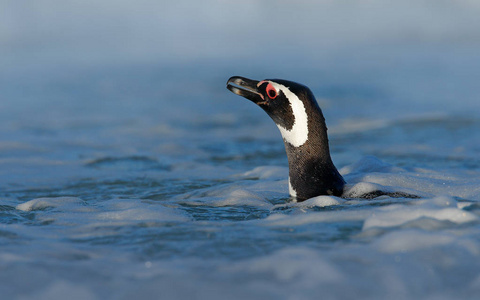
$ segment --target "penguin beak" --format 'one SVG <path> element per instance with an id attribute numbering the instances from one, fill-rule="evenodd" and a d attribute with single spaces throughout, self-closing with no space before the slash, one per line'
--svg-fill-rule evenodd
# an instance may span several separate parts
<path id="1" fill-rule="evenodd" d="M 253 102 L 259 105 L 265 103 L 264 97 L 258 90 L 258 85 L 260 81 L 253 80 L 246 78 L 238 76 L 232 76 L 227 82 L 227 89 L 236 94 L 243 97 L 248 99 Z"/>

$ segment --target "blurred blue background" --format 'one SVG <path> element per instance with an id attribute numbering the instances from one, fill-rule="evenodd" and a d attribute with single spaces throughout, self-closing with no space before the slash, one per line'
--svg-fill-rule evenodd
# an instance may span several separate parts
<path id="1" fill-rule="evenodd" d="M 257 77 L 279 77 L 304 82 L 323 97 L 346 97 L 355 95 L 362 98 L 380 97 L 405 104 L 396 103 L 396 108 L 431 110 L 468 110 L 477 105 L 479 65 L 480 23 L 479 19 L 480 5 L 477 1 L 298 1 L 294 3 L 289 1 L 145 1 L 5 1 L 1 1 L 0 26 L 2 103 L 24 101 L 30 97 L 45 95 L 62 98 L 62 105 L 76 107 L 73 102 L 86 101 L 73 90 L 77 86 L 81 91 L 95 93 L 91 96 L 105 101 L 105 93 L 110 95 L 121 86 L 130 91 L 135 87 L 150 95 L 154 92 L 164 93 L 162 85 L 187 84 L 192 95 L 207 94 L 192 82 L 201 77 L 209 89 L 220 89 L 228 76 L 236 74 Z M 67 85 L 66 81 L 75 86 L 62 88 L 69 95 L 59 95 L 62 84 Z M 159 78 L 145 74 L 150 72 L 163 75 Z M 126 88 L 120 80 L 129 81 Z M 42 103 L 46 99 L 35 99 Z M 224 97 L 219 93 L 215 98 Z"/>
<path id="2" fill-rule="evenodd" d="M 334 144 L 333 155 L 341 166 L 354 162 L 363 155 L 373 154 L 387 160 L 400 146 L 428 154 L 439 152 L 448 155 L 458 150 L 454 144 L 459 143 L 467 147 L 460 152 L 470 158 L 476 156 L 478 149 L 471 141 L 472 119 L 478 121 L 480 85 L 480 4 L 475 1 L 323 1 L 176 1 L 4 1 L 0 2 L 0 130 L 4 163 L 13 164 L 16 171 L 23 165 L 28 172 L 3 173 L 6 182 L 17 184 L 30 176 L 37 181 L 40 173 L 57 177 L 55 172 L 32 168 L 41 158 L 58 167 L 66 162 L 83 162 L 102 157 L 129 155 L 165 156 L 162 160 L 196 160 L 215 157 L 220 153 L 227 153 L 223 160 L 226 164 L 252 145 L 237 140 L 258 138 L 258 146 L 269 140 L 275 146 L 277 160 L 259 159 L 264 164 L 284 164 L 283 150 L 275 126 L 258 108 L 228 92 L 224 84 L 231 75 L 240 75 L 256 79 L 281 78 L 304 83 L 312 89 L 324 111 Z M 421 131 L 403 128 L 400 132 L 390 126 L 404 120 L 430 124 L 430 129 Z M 373 135 L 357 141 L 349 135 L 362 132 Z M 463 132 L 443 131 L 453 126 L 461 127 Z M 391 128 L 380 135 L 371 129 Z M 80 174 L 81 170 L 68 169 L 62 172 Z M 422 149 L 423 141 L 430 138 L 432 143 Z"/>
<path id="3" fill-rule="evenodd" d="M 415 96 L 429 102 L 428 92 L 434 92 L 456 100 L 474 102 L 464 94 L 466 89 L 477 88 L 471 75 L 478 75 L 478 49 L 480 41 L 479 3 L 475 1 L 296 1 L 204 1 L 103 1 L 5 1 L 1 2 L 0 23 L 1 66 L 3 80 L 26 74 L 38 74 L 37 81 L 46 73 L 57 71 L 72 75 L 71 71 L 90 69 L 108 70 L 115 66 L 130 66 L 134 65 L 169 68 L 165 73 L 171 72 L 181 77 L 217 72 L 219 79 L 232 73 L 287 77 L 322 87 L 322 81 L 335 82 L 341 79 L 351 81 L 359 85 L 370 84 L 385 89 L 400 89 L 397 85 L 405 84 L 402 89 L 409 90 L 423 84 L 427 89 L 423 97 Z M 405 97 L 413 97 L 409 92 L 405 92 Z M 191 74 L 196 70 L 201 74 Z M 448 76 L 450 80 L 442 81 Z"/>
<path id="4" fill-rule="evenodd" d="M 212 148 L 211 144 L 242 138 L 258 137 L 278 142 L 276 128 L 261 110 L 225 90 L 225 82 L 231 75 L 240 75 L 256 79 L 281 78 L 304 83 L 312 89 L 325 113 L 332 138 L 352 139 L 346 134 L 384 127 L 403 120 L 436 121 L 433 129 L 478 120 L 480 64 L 480 4 L 476 1 L 280 1 L 109 1 L 4 1 L 0 2 L 0 128 L 3 155 L 25 164 L 24 158 L 39 155 L 50 160 L 85 160 L 114 155 L 163 153 L 169 156 L 183 154 L 183 158 L 196 157 L 202 141 L 212 153 L 229 150 Z M 383 155 L 367 138 L 365 145 L 350 146 L 347 139 L 345 147 L 353 150 L 345 155 L 333 151 L 342 166 L 366 154 Z M 466 144 L 477 153 L 468 133 L 460 134 L 448 134 L 460 140 L 444 140 L 427 149 L 426 153 L 443 151 L 453 143 Z M 396 132 L 386 134 L 379 144 L 406 143 Z M 420 142 L 432 135 L 427 131 L 415 137 Z M 285 161 L 268 161 L 264 163 L 281 164 Z M 467 133 L 472 127 L 460 125 Z"/>

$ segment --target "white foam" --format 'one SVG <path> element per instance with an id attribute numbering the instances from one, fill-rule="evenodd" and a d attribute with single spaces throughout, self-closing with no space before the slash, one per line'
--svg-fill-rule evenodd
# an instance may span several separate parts
<path id="1" fill-rule="evenodd" d="M 407 197 L 413 196 L 418 197 L 422 196 L 426 197 L 431 195 L 414 189 L 406 188 L 399 186 L 385 186 L 380 184 L 369 182 L 360 182 L 355 184 L 349 184 L 345 185 L 344 191 L 341 197 L 348 198 L 362 198 L 370 194 L 375 193 L 379 193 L 379 196 L 383 195 L 395 195 L 399 196 L 403 195 Z"/>
<path id="2" fill-rule="evenodd" d="M 422 169 L 407 170 L 389 165 L 372 156 L 367 156 L 355 163 L 340 170 L 348 184 L 344 193 L 344 197 L 361 197 L 376 190 L 392 193 L 398 192 L 423 197 L 432 198 L 436 196 L 448 195 L 454 197 L 458 197 L 471 200 L 480 200 L 480 178 L 477 173 L 470 171 L 464 171 L 460 170 L 447 172 Z"/>
<path id="3" fill-rule="evenodd" d="M 279 186 L 279 182 L 271 182 L 271 184 L 267 181 L 268 182 L 255 182 L 250 186 L 246 187 L 246 183 L 239 183 L 227 184 L 220 187 L 216 186 L 199 190 L 179 196 L 174 202 L 196 206 L 212 206 L 216 207 L 233 206 L 245 206 L 264 207 L 269 208 L 273 206 L 267 199 L 266 197 L 269 193 L 268 189 L 272 189 L 271 185 Z"/>
<path id="4" fill-rule="evenodd" d="M 408 206 L 404 205 L 391 205 L 373 210 L 370 215 L 365 221 L 363 227 L 364 230 L 377 227 L 383 227 L 383 228 L 400 226 L 411 221 L 418 220 L 425 218 L 443 221 L 448 221 L 459 224 L 466 223 L 478 220 L 478 217 L 474 214 L 458 208 L 454 199 L 449 197 L 437 197 L 437 198 L 418 201 L 414 203 L 410 203 Z"/>
<path id="5" fill-rule="evenodd" d="M 343 196 L 343 197 L 350 198 L 358 198 L 362 197 L 362 196 L 373 192 L 378 191 L 390 192 L 391 190 L 387 187 L 381 186 L 381 185 L 368 182 L 361 182 L 354 185 L 350 184 L 345 185 Z"/>
<path id="6" fill-rule="evenodd" d="M 259 194 L 245 189 L 235 189 L 220 199 L 219 199 L 214 203 L 210 202 L 208 203 L 213 204 L 216 206 L 236 206 L 238 205 L 245 206 L 270 207 L 271 205 L 266 199 Z"/>
<path id="7" fill-rule="evenodd" d="M 327 283 L 330 282 L 336 282 L 343 279 L 344 275 L 333 265 L 321 257 L 317 251 L 307 248 L 297 247 L 299 248 L 285 248 L 270 255 L 235 263 L 225 269 L 232 272 L 245 272 L 250 273 L 252 277 L 258 274 L 264 274 L 281 282 L 289 283 L 294 282 L 299 285 L 304 286 L 313 286 L 321 282 Z"/>
<path id="8" fill-rule="evenodd" d="M 297 202 L 295 201 L 282 204 L 278 204 L 273 206 L 272 210 L 291 209 L 298 209 L 305 212 L 311 209 L 316 207 L 320 208 L 338 205 L 341 205 L 347 201 L 344 199 L 333 196 L 318 196 L 306 200 L 301 202 Z M 270 217 L 269 221 L 276 219 L 275 215 Z"/>
<path id="9" fill-rule="evenodd" d="M 309 199 L 305 201 L 298 203 L 299 208 L 300 207 L 308 208 L 317 207 L 325 207 L 338 205 L 343 204 L 346 200 L 343 199 L 338 197 L 330 196 L 318 196 Z"/>
<path id="10" fill-rule="evenodd" d="M 427 232 L 411 229 L 405 231 L 389 233 L 375 242 L 375 246 L 382 252 L 390 253 L 403 252 L 403 253 L 415 251 L 421 249 L 430 248 L 447 245 L 458 239 L 454 235 L 445 233 L 437 233 Z"/>
<path id="11" fill-rule="evenodd" d="M 91 213 L 92 221 L 99 222 L 108 222 L 135 223 L 141 221 L 164 222 L 185 222 L 190 220 L 187 216 L 183 214 L 178 210 L 161 205 L 154 202 L 142 202 L 142 200 L 136 199 L 114 199 L 103 202 L 100 206 L 101 210 L 95 213 Z"/>
<path id="12" fill-rule="evenodd" d="M 79 204 L 83 202 L 80 198 L 72 197 L 55 197 L 53 198 L 39 198 L 28 201 L 20 204 L 16 206 L 16 209 L 23 211 L 32 211 L 55 207 L 62 206 L 69 204 Z"/>
<path id="13" fill-rule="evenodd" d="M 172 198 L 172 202 L 197 206 L 201 206 L 205 205 L 218 207 L 229 206 L 252 206 L 269 208 L 273 206 L 269 199 L 280 198 L 286 198 L 288 194 L 288 181 L 285 179 L 288 175 L 288 168 L 282 167 L 261 166 L 247 172 L 232 177 L 236 180 L 230 183 L 220 184 L 179 195 Z M 251 180 L 252 176 L 256 179 L 260 178 L 262 180 Z"/>
<path id="14" fill-rule="evenodd" d="M 73 197 L 59 197 L 55 198 L 40 198 L 31 200 L 16 206 L 18 210 L 27 211 L 37 211 L 36 215 L 36 219 L 41 222 L 54 222 L 58 225 L 73 226 L 77 227 L 76 231 L 71 233 L 78 237 L 84 238 L 89 236 L 118 234 L 107 230 L 100 230 L 92 231 L 91 227 L 99 227 L 115 225 L 123 225 L 136 224 L 140 222 L 187 222 L 191 219 L 179 210 L 155 203 L 144 201 L 137 199 L 114 199 L 100 202 L 92 206 L 87 205 L 83 200 Z"/>
<path id="15" fill-rule="evenodd" d="M 324 212 L 326 211 L 311 211 L 308 206 L 302 206 L 301 203 L 299 207 L 300 209 L 297 214 L 288 215 L 282 214 L 272 214 L 265 219 L 254 221 L 252 222 L 257 222 L 261 225 L 266 226 L 295 227 L 312 224 L 341 222 L 362 221 L 366 219 L 371 213 L 365 210 L 332 211 Z M 283 206 L 275 206 L 277 208 Z M 284 206 L 288 208 L 292 206 Z"/>

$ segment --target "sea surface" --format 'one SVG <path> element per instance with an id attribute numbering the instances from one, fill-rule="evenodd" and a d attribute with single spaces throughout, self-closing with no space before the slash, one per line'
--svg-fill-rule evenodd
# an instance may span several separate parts
<path id="1" fill-rule="evenodd" d="M 300 1 L 294 5 L 287 1 L 182 1 L 178 2 L 56 1 L 41 0 L 27 7 L 23 1 L 5 1 L 0 16 L 0 288 L 1 299 L 477 299 L 480 292 L 480 83 L 480 5 L 474 1 L 367 1 Z M 333 161 L 348 183 L 344 198 L 321 196 L 298 203 L 288 196 L 288 168 L 283 142 L 275 124 L 259 107 L 225 89 L 227 79 L 234 74 L 255 79 L 279 78 L 301 82 L 312 89 L 326 118 Z"/>

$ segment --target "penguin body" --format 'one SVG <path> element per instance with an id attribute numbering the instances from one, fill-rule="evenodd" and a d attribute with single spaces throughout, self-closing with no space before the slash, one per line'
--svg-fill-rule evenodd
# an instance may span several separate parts
<path id="1" fill-rule="evenodd" d="M 283 138 L 288 159 L 289 167 L 289 191 L 290 195 L 300 201 L 320 195 L 330 195 L 341 196 L 344 188 L 345 182 L 331 160 L 326 126 L 323 114 L 313 94 L 308 87 L 295 82 L 277 79 L 268 79 L 260 81 L 253 80 L 237 76 L 228 79 L 227 88 L 234 93 L 250 100 L 262 108 L 272 119 L 278 127 Z"/>

